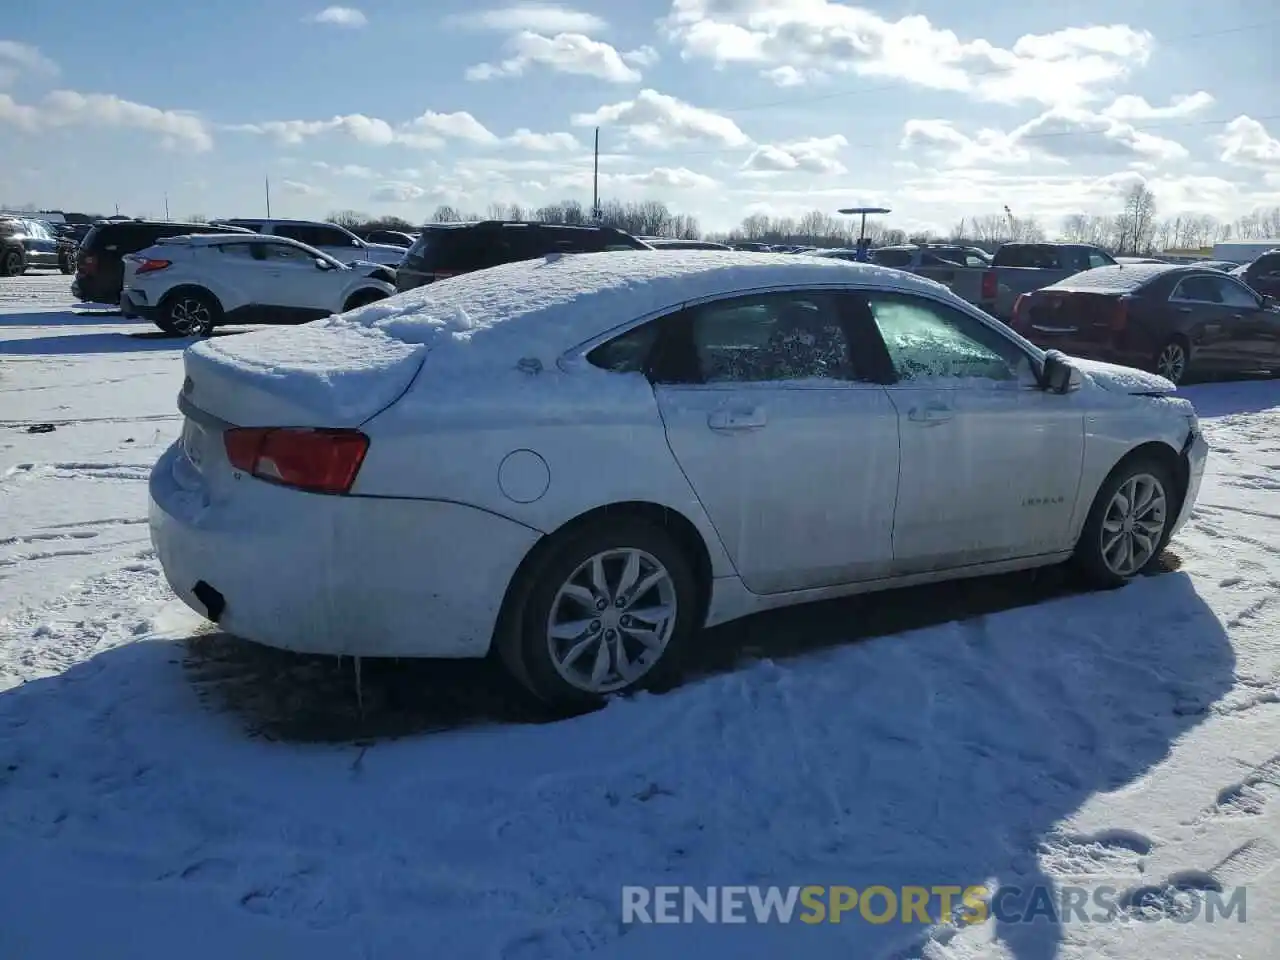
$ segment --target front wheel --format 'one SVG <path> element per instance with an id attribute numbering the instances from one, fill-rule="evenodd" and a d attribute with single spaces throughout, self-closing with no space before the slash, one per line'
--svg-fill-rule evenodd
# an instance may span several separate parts
<path id="1" fill-rule="evenodd" d="M 643 688 L 675 672 L 681 652 L 696 627 L 698 592 L 693 568 L 679 547 L 664 531 L 641 520 L 617 519 L 573 535 L 551 551 L 536 570 L 518 622 L 518 634 L 510 638 L 504 656 L 512 673 L 541 700 L 563 708 L 596 706 L 609 695 Z"/>
<path id="2" fill-rule="evenodd" d="M 377 290 L 362 290 L 351 295 L 343 306 L 343 313 L 359 308 L 386 298 L 387 295 Z"/>
<path id="3" fill-rule="evenodd" d="M 168 334 L 184 337 L 198 336 L 203 337 L 210 335 L 221 313 L 220 307 L 211 296 L 200 291 L 177 291 L 162 302 L 155 325 Z"/>
<path id="4" fill-rule="evenodd" d="M 1157 461 L 1144 458 L 1123 465 L 1112 473 L 1100 488 L 1084 525 L 1074 558 L 1077 566 L 1094 584 L 1101 586 L 1118 586 L 1150 570 L 1156 563 L 1169 538 L 1177 507 L 1177 495 L 1174 481 L 1167 468 Z"/>
<path id="5" fill-rule="evenodd" d="M 9 250 L 0 259 L 0 276 L 13 277 L 21 276 L 25 271 L 25 259 L 23 253 L 18 250 Z"/>

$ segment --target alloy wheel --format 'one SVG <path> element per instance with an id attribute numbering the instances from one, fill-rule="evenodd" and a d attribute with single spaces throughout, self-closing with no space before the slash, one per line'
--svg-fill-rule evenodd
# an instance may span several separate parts
<path id="1" fill-rule="evenodd" d="M 212 329 L 212 316 L 207 304 L 195 298 L 188 297 L 177 301 L 171 307 L 169 316 L 174 331 L 183 336 L 193 336 L 205 334 Z"/>
<path id="2" fill-rule="evenodd" d="M 629 686 L 648 674 L 663 656 L 677 620 L 677 591 L 670 571 L 650 553 L 632 548 L 617 548 L 597 553 L 580 565 L 555 593 L 547 623 L 547 642 L 552 664 L 563 680 L 581 691 L 603 695 Z"/>
<path id="3" fill-rule="evenodd" d="M 1162 349 L 1157 360 L 1157 372 L 1175 384 L 1179 384 L 1186 368 L 1186 354 L 1182 345 L 1177 342 L 1171 342 Z"/>
<path id="4" fill-rule="evenodd" d="M 1130 476 L 1114 494 L 1106 509 L 1101 526 L 1101 557 L 1108 570 L 1119 577 L 1128 578 L 1142 570 L 1160 548 L 1167 521 L 1167 496 L 1161 481 L 1147 472 Z"/>
<path id="5" fill-rule="evenodd" d="M 3 274 L 7 276 L 18 276 L 22 271 L 22 258 L 18 253 L 12 252 L 5 257 Z"/>

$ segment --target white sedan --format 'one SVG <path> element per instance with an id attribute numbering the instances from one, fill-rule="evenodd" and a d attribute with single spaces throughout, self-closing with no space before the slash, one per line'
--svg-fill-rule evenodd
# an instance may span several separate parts
<path id="1" fill-rule="evenodd" d="M 566 704 L 589 703 L 671 672 L 702 628 L 768 608 L 892 587 L 1073 561 L 1095 581 L 1119 585 L 1148 569 L 1194 506 L 1208 451 L 1193 408 L 1165 379 L 1136 370 L 1046 354 L 935 282 L 885 268 L 803 256 L 639 251 L 547 257 L 460 276 L 304 327 L 205 341 L 186 351 L 182 439 L 159 459 L 150 482 L 152 537 L 171 586 L 186 603 L 233 634 L 287 650 L 360 656 L 481 658 L 495 645 L 510 670 L 540 698 Z"/>

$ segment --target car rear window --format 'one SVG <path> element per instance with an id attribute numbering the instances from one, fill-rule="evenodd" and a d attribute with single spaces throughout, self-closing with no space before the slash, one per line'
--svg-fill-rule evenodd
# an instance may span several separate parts
<path id="1" fill-rule="evenodd" d="M 884 249 L 873 251 L 872 258 L 876 264 L 882 265 L 893 268 L 900 268 L 909 266 L 912 259 L 912 252 L 908 250 Z"/>
<path id="2" fill-rule="evenodd" d="M 1166 264 L 1130 264 L 1101 267 L 1077 274 L 1042 289 L 1076 292 L 1115 293 L 1132 293 L 1174 268 Z"/>
<path id="3" fill-rule="evenodd" d="M 1004 245 L 997 250 L 992 259 L 992 265 L 998 267 L 1015 267 L 1041 269 L 1062 269 L 1065 257 L 1063 249 L 1051 245 L 1020 244 L 1016 245 Z"/>

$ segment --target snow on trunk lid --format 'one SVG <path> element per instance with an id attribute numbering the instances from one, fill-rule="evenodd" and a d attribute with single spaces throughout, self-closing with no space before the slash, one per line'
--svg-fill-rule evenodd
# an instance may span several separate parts
<path id="1" fill-rule="evenodd" d="M 378 329 L 335 322 L 331 319 L 301 325 L 212 338 L 193 345 L 183 355 L 186 374 L 183 396 L 200 410 L 236 426 L 355 427 L 389 407 L 410 385 L 423 364 L 428 347 L 392 338 Z"/>

